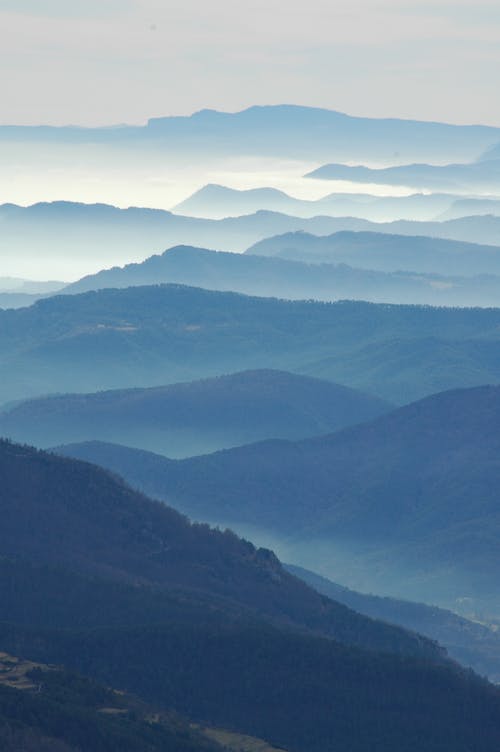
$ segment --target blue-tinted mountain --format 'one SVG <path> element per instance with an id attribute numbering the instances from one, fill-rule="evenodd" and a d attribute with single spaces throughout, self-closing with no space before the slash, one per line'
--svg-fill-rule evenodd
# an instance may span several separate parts
<path id="1" fill-rule="evenodd" d="M 487 161 L 496 160 L 500 159 L 500 141 L 492 146 L 479 156 L 477 161 Z"/>
<path id="2" fill-rule="evenodd" d="M 484 126 L 462 126 L 405 120 L 360 118 L 329 110 L 291 105 L 255 106 L 236 113 L 226 113 L 205 109 L 186 117 L 151 118 L 145 126 L 120 126 L 113 128 L 45 127 L 26 127 L 6 126 L 0 127 L 0 140 L 7 143 L 42 143 L 46 147 L 60 145 L 64 147 L 97 144 L 108 148 L 135 149 L 148 147 L 166 152 L 200 154 L 207 152 L 220 155 L 266 155 L 304 159 L 350 159 L 401 161 L 432 158 L 470 160 L 499 142 L 500 129 Z"/>
<path id="3" fill-rule="evenodd" d="M 446 388 L 491 383 L 500 379 L 500 356 L 498 352 L 500 309 L 459 309 L 381 305 L 351 302 L 325 303 L 258 298 L 173 285 L 108 290 L 47 298 L 26 309 L 0 311 L 0 403 L 53 393 L 100 391 L 106 389 L 159 386 L 250 369 L 272 368 L 316 376 L 377 395 L 391 402 L 403 403 Z"/>
<path id="4" fill-rule="evenodd" d="M 4 293 L 0 293 L 0 309 L 19 308 L 30 306 L 38 300 L 46 296 L 38 294 L 31 294 L 12 292 L 8 292 Z"/>
<path id="5" fill-rule="evenodd" d="M 356 217 L 376 221 L 385 221 L 393 219 L 432 220 L 447 210 L 454 202 L 456 197 L 451 194 L 418 194 L 400 197 L 379 197 L 368 194 L 333 193 L 316 200 L 297 199 L 273 188 L 262 188 L 246 190 L 238 190 L 215 184 L 208 184 L 174 207 L 174 211 L 183 214 L 216 219 L 253 213 L 261 209 L 305 217 L 324 215 L 343 217 Z M 466 212 L 457 216 L 466 216 Z"/>
<path id="6" fill-rule="evenodd" d="M 0 500 L 4 521 L 0 535 L 0 549 L 3 559 L 68 572 L 70 582 L 73 572 L 103 580 L 109 583 L 151 586 L 142 593 L 142 603 L 154 600 L 155 587 L 159 594 L 154 620 L 168 621 L 169 597 L 184 592 L 189 606 L 189 592 L 195 605 L 213 600 L 214 609 L 235 613 L 259 614 L 276 623 L 315 630 L 347 644 L 424 656 L 441 662 L 443 652 L 430 642 L 420 643 L 415 635 L 368 619 L 323 598 L 301 581 L 286 573 L 272 552 L 255 548 L 229 531 L 214 530 L 205 525 L 194 525 L 173 509 L 148 499 L 105 471 L 92 465 L 41 452 L 31 448 L 0 441 L 0 456 L 3 483 Z M 5 588 L 19 570 L 4 562 Z M 92 619 L 103 626 L 110 617 L 100 616 L 94 605 Z M 68 605 L 65 626 L 73 618 L 72 626 L 78 624 Z M 14 603 L 19 603 L 19 593 L 5 595 Z M 55 580 L 54 572 L 45 587 L 52 588 Z M 137 623 L 137 610 L 130 623 Z M 33 600 L 25 608 L 33 608 Z"/>
<path id="7" fill-rule="evenodd" d="M 450 747 L 465 752 L 473 739 L 477 752 L 490 752 L 500 739 L 498 689 L 448 661 L 439 646 L 425 638 L 367 618 L 327 599 L 284 571 L 271 552 L 257 549 L 232 534 L 192 525 L 173 510 L 139 495 L 115 478 L 90 465 L 56 457 L 13 444 L 0 443 L 2 482 L 0 500 L 4 524 L 0 530 L 2 604 L 8 604 L 11 623 L 0 623 L 0 649 L 27 659 L 63 666 L 108 686 L 131 692 L 159 708 L 181 712 L 195 722 L 258 736 L 284 749 L 318 752 L 332 743 L 362 752 L 371 750 L 397 752 L 403 744 L 423 745 L 442 752 Z M 75 677 L 73 691 L 87 688 L 86 706 L 91 712 L 97 689 Z M 116 625 L 113 603 L 125 605 L 125 621 L 118 627 L 106 623 L 108 613 Z M 139 602 L 143 607 L 141 626 L 133 626 Z M 60 674 L 44 679 L 54 687 Z M 61 699 L 67 697 L 67 682 L 59 690 Z M 95 607 L 103 597 L 104 613 Z M 83 621 L 74 627 L 80 613 Z"/>
<path id="8" fill-rule="evenodd" d="M 65 286 L 65 282 L 49 281 L 35 281 L 9 277 L 0 277 L 0 308 L 16 308 L 30 305 L 37 300 L 60 290 Z"/>
<path id="9" fill-rule="evenodd" d="M 496 274 L 500 273 L 500 250 L 498 246 L 482 245 L 456 240 L 422 236 L 410 236 L 377 232 L 355 232 L 345 231 L 326 236 L 315 236 L 302 232 L 288 233 L 263 240 L 248 249 L 245 254 L 268 256 L 314 264 L 348 264 L 352 267 L 391 272 L 400 270 L 425 274 L 458 275 L 468 276 Z"/>
<path id="10" fill-rule="evenodd" d="M 379 416 L 390 409 L 390 404 L 361 392 L 320 380 L 280 371 L 261 370 L 246 372 L 200 381 L 163 387 L 56 396 L 22 402 L 0 416 L 0 434 L 21 442 L 47 447 L 57 444 L 96 439 L 127 444 L 176 457 L 200 454 L 267 438 L 299 438 L 326 433 Z"/>
<path id="11" fill-rule="evenodd" d="M 99 270 L 104 266 L 143 260 L 153 254 L 180 243 L 195 245 L 229 251 L 243 250 L 258 240 L 277 233 L 301 229 L 321 234 L 341 229 L 364 229 L 363 220 L 353 219 L 338 220 L 330 217 L 298 218 L 272 212 L 261 211 L 252 215 L 216 221 L 175 215 L 167 211 L 132 207 L 125 209 L 103 204 L 90 205 L 67 202 L 52 202 L 24 207 L 6 204 L 0 206 L 0 219 L 2 226 L 0 249 L 6 270 L 13 274 L 29 265 L 35 269 L 45 268 L 49 274 L 56 274 L 63 278 L 71 278 Z"/>
<path id="12" fill-rule="evenodd" d="M 268 244 L 264 240 L 255 247 L 256 253 L 242 254 L 226 253 L 181 246 L 170 249 L 159 256 L 153 256 L 141 263 L 111 268 L 83 278 L 65 288 L 63 293 L 76 293 L 111 287 L 118 288 L 155 283 L 181 283 L 216 290 L 229 290 L 251 295 L 272 296 L 289 299 L 312 299 L 329 301 L 343 299 L 354 299 L 378 302 L 441 305 L 494 306 L 500 304 L 500 277 L 488 274 L 471 278 L 437 274 L 419 274 L 415 272 L 380 271 L 354 268 L 343 263 L 316 264 L 290 260 L 258 254 L 274 243 L 272 238 Z M 433 249 L 441 242 L 427 239 L 399 238 L 396 243 L 390 235 L 386 242 L 379 242 L 376 264 L 383 252 L 386 258 L 395 245 L 398 250 L 392 252 L 393 257 L 405 257 L 408 265 L 418 252 L 427 250 L 425 257 L 428 266 L 432 266 L 434 259 Z M 473 254 L 478 246 L 458 245 L 458 252 L 450 241 L 444 248 L 452 250 L 446 256 L 448 269 L 453 270 L 453 256 L 460 255 L 470 259 L 469 270 L 473 265 Z M 479 248 L 483 261 L 493 259 L 488 266 L 500 272 L 500 250 L 497 267 L 491 248 Z M 326 240 L 299 234 L 299 244 L 311 237 L 313 248 Z M 363 238 L 373 254 L 374 239 L 370 234 Z M 367 253 L 361 263 L 369 263 Z M 445 267 L 442 259 L 435 264 Z M 359 264 L 358 258 L 354 257 L 355 267 Z M 344 248 L 348 243 L 344 235 Z"/>
<path id="13" fill-rule="evenodd" d="M 500 216 L 500 200 L 488 198 L 464 198 L 454 200 L 450 206 L 439 216 L 435 218 L 442 221 L 468 216 L 481 215 L 489 215 Z"/>
<path id="14" fill-rule="evenodd" d="M 435 165 L 431 164 L 408 164 L 379 168 L 372 168 L 361 165 L 352 166 L 345 164 L 327 164 L 307 174 L 306 177 L 328 180 L 343 180 L 363 184 L 378 184 L 409 187 L 420 190 L 463 192 L 469 193 L 473 191 L 495 193 L 498 189 L 498 183 L 500 176 L 500 159 L 493 159 L 460 164 Z"/>
<path id="15" fill-rule="evenodd" d="M 30 280 L 8 277 L 0 277 L 0 293 L 8 293 L 41 294 L 46 294 L 56 292 L 64 287 L 64 283 L 59 281 L 40 281 Z"/>
<path id="16" fill-rule="evenodd" d="M 13 274 L 29 265 L 35 269 L 46 269 L 48 274 L 69 279 L 98 271 L 104 266 L 140 261 L 177 244 L 191 245 L 227 251 L 241 251 L 264 238 L 290 232 L 304 231 L 318 235 L 327 235 L 340 231 L 373 231 L 403 235 L 427 235 L 477 243 L 500 244 L 500 217 L 476 216 L 441 222 L 413 222 L 403 220 L 385 223 L 374 223 L 360 218 L 321 216 L 303 218 L 267 211 L 259 211 L 251 215 L 215 220 L 176 215 L 166 211 L 136 208 L 121 209 L 106 205 L 91 205 L 55 202 L 24 207 L 9 205 L 0 206 L 0 219 L 2 226 L 0 246 L 5 270 Z"/>
<path id="17" fill-rule="evenodd" d="M 178 462 L 114 445 L 89 444 L 67 448 L 69 454 L 103 464 L 154 496 L 163 498 L 197 519 L 216 521 L 233 526 L 248 525 L 284 541 L 297 562 L 331 574 L 349 587 L 451 606 L 466 602 L 497 617 L 500 613 L 500 595 L 498 584 L 500 518 L 497 491 L 500 481 L 500 386 L 443 392 L 399 409 L 372 422 L 325 436 L 296 442 L 268 441 Z"/>

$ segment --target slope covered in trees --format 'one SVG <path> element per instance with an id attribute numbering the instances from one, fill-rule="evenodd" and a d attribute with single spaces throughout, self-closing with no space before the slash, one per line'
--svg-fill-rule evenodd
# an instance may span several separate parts
<path id="1" fill-rule="evenodd" d="M 478 620 L 471 620 L 445 609 L 421 603 L 357 592 L 336 583 L 309 570 L 293 565 L 285 565 L 287 570 L 304 580 L 318 591 L 360 613 L 416 631 L 434 639 L 446 647 L 449 654 L 463 665 L 472 667 L 479 675 L 485 675 L 492 681 L 498 684 L 500 679 L 500 636 L 497 623 L 483 623 Z"/>
<path id="2" fill-rule="evenodd" d="M 500 250 L 499 246 L 483 245 L 420 235 L 410 236 L 377 232 L 358 232 L 346 231 L 324 236 L 317 236 L 302 232 L 287 233 L 262 240 L 249 248 L 244 254 L 275 257 L 314 264 L 348 264 L 354 267 L 390 272 L 402 271 L 427 274 L 475 276 L 480 275 L 497 275 L 500 271 Z"/>
<path id="3" fill-rule="evenodd" d="M 256 735 L 293 752 L 321 751 L 327 743 L 360 751 L 414 749 L 423 744 L 440 752 L 452 748 L 465 752 L 473 738 L 478 752 L 489 752 L 500 739 L 499 690 L 447 661 L 440 647 L 425 638 L 359 615 L 321 596 L 285 572 L 270 551 L 257 550 L 232 534 L 191 525 L 176 512 L 135 493 L 109 474 L 92 466 L 5 442 L 0 444 L 2 528 L 0 534 L 2 604 L 11 621 L 0 623 L 0 650 L 35 661 L 63 665 L 101 683 L 134 692 L 149 703 L 190 715 L 191 720 Z M 104 700 L 95 686 L 89 694 L 84 679 L 62 683 L 50 676 L 42 680 L 53 686 L 58 698 L 55 708 L 49 695 L 15 704 L 21 722 L 40 731 L 50 740 L 51 731 L 67 718 L 69 747 L 78 740 L 79 722 L 89 723 L 89 734 L 100 733 L 99 744 L 116 743 L 123 719 L 101 719 L 95 712 Z M 124 733 L 141 752 L 142 734 L 148 735 L 151 750 L 163 729 L 144 727 L 136 714 Z M 13 713 L 10 695 L 0 698 L 0 714 L 8 727 Z M 80 688 L 86 697 L 84 710 L 78 710 Z M 30 723 L 35 714 L 42 713 L 44 722 Z"/>
<path id="4" fill-rule="evenodd" d="M 497 616 L 500 612 L 497 573 L 500 563 L 497 541 L 500 531 L 497 490 L 500 484 L 500 388 L 491 386 L 441 393 L 399 409 L 366 424 L 349 428 L 330 435 L 296 442 L 269 441 L 176 462 L 123 447 L 91 444 L 64 449 L 69 453 L 107 466 L 150 494 L 163 498 L 195 518 L 235 525 L 252 525 L 293 544 L 292 551 L 309 567 L 332 572 L 334 578 L 352 587 L 457 607 L 459 600 Z"/>
<path id="5" fill-rule="evenodd" d="M 30 308 L 0 312 L 0 398 L 2 402 L 48 393 L 162 385 L 247 369 L 277 368 L 319 377 L 371 392 L 392 402 L 407 402 L 421 396 L 448 388 L 495 382 L 500 378 L 500 359 L 498 348 L 500 313 L 498 309 L 451 309 L 344 302 L 334 304 L 249 297 L 171 285 L 100 291 L 70 296 L 59 296 L 40 301 Z"/>
<path id="6" fill-rule="evenodd" d="M 158 710 L 140 701 L 73 673 L 52 667 L 32 665 L 13 656 L 1 654 L 0 659 L 0 743 L 2 752 L 122 752 L 221 752 L 221 747 L 194 731 L 185 719 Z"/>
<path id="7" fill-rule="evenodd" d="M 296 299 L 310 299 L 330 301 L 341 299 L 357 299 L 375 302 L 481 306 L 496 305 L 500 300 L 500 276 L 488 274 L 465 277 L 458 277 L 453 262 L 457 256 L 463 261 L 464 252 L 453 250 L 453 243 L 449 242 L 451 248 L 449 254 L 444 254 L 447 265 L 446 276 L 434 272 L 425 274 L 399 270 L 397 260 L 390 271 L 372 270 L 364 247 L 365 268 L 361 269 L 354 252 L 354 267 L 331 259 L 328 263 L 309 263 L 307 257 L 309 251 L 307 245 L 301 261 L 263 255 L 227 253 L 183 246 L 175 247 L 158 256 L 153 256 L 141 263 L 105 270 L 83 278 L 65 288 L 64 293 L 78 293 L 98 289 L 161 283 L 180 283 L 216 290 L 229 290 L 246 294 Z M 414 252 L 414 245 L 424 246 L 422 256 L 426 251 L 430 266 L 444 266 L 443 259 L 436 260 L 436 248 L 431 239 L 398 238 L 403 270 L 405 265 L 421 265 L 422 261 L 409 261 L 420 254 Z M 500 253 L 497 249 L 480 247 L 478 262 L 488 257 L 490 267 L 500 273 Z M 467 249 L 469 270 L 473 268 L 476 246 L 463 244 Z M 397 244 L 385 242 L 382 253 L 370 249 L 374 256 L 381 256 Z M 313 262 L 316 244 L 311 241 Z M 392 250 L 393 256 L 398 257 L 398 251 Z M 374 258 L 374 265 L 380 262 L 379 258 Z M 344 249 L 343 257 L 348 257 Z"/>
<path id="8" fill-rule="evenodd" d="M 390 409 L 390 404 L 369 395 L 329 382 L 280 371 L 256 370 L 194 382 L 163 387 L 56 396 L 25 401 L 0 414 L 0 435 L 42 447 L 63 443 L 96 439 L 127 444 L 175 457 L 190 456 L 267 438 L 299 438 L 325 433 L 378 416 Z"/>

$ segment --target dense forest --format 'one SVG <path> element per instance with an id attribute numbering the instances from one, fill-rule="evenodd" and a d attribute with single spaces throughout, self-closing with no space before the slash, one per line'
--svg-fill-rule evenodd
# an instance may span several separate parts
<path id="1" fill-rule="evenodd" d="M 129 489 L 122 481 L 89 464 L 58 457 L 4 441 L 0 445 L 2 534 L 0 651 L 45 664 L 62 665 L 106 686 L 128 691 L 165 710 L 173 710 L 202 725 L 218 726 L 265 739 L 291 752 L 317 752 L 332 744 L 358 750 L 430 749 L 445 752 L 451 743 L 458 752 L 469 750 L 472 738 L 478 752 L 488 752 L 500 742 L 500 695 L 496 688 L 449 660 L 440 646 L 414 633 L 364 617 L 326 598 L 285 572 L 274 555 L 237 538 L 233 533 L 214 530 L 205 525 L 192 525 L 178 513 Z M 81 718 L 88 719 L 89 734 L 100 734 L 101 745 L 113 745 L 122 733 L 130 750 L 141 750 L 151 734 L 149 750 L 166 733 L 165 749 L 169 749 L 172 729 L 144 727 L 142 720 L 101 719 L 102 690 L 95 689 L 82 712 L 66 680 L 52 691 L 65 702 L 53 708 L 51 696 L 30 696 L 18 706 L 23 730 L 33 729 L 49 740 L 61 723 L 66 732 L 56 738 L 68 746 L 78 745 Z M 7 737 L 13 726 L 10 692 L 0 706 Z M 89 749 L 107 750 L 88 741 Z"/>
<path id="2" fill-rule="evenodd" d="M 204 290 L 176 285 L 163 285 L 104 290 L 77 295 L 55 296 L 24 309 L 0 311 L 0 368 L 4 402 L 49 393 L 161 385 L 256 368 L 278 368 L 347 384 L 399 404 L 446 388 L 471 386 L 494 382 L 500 376 L 500 362 L 497 348 L 500 317 L 498 309 L 455 309 L 353 302 L 323 303 L 308 301 L 286 301 Z"/>

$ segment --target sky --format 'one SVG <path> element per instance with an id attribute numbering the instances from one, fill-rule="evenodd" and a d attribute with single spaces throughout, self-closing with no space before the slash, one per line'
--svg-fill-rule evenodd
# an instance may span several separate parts
<path id="1" fill-rule="evenodd" d="M 192 113 L 205 107 L 235 112 L 253 104 L 292 103 L 330 108 L 357 115 L 500 125 L 500 98 L 497 94 L 500 65 L 500 3 L 496 0 L 306 0 L 210 0 L 7 0 L 0 0 L 0 124 L 69 124 L 94 125 L 145 122 L 149 117 Z"/>

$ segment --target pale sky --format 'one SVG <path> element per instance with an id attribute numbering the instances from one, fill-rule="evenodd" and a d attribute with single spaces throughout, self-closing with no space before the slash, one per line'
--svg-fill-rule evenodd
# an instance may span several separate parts
<path id="1" fill-rule="evenodd" d="M 398 117 L 500 125 L 500 97 L 497 92 L 500 66 L 500 0 L 419 0 L 210 0 L 0 0 L 0 124 L 83 124 L 141 123 L 154 116 L 188 114 L 205 107 L 235 112 L 253 104 L 293 103 L 325 107 L 358 115 Z"/>

